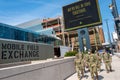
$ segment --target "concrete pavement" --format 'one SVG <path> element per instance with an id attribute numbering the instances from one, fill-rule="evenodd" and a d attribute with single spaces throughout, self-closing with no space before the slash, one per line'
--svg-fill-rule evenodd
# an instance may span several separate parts
<path id="1" fill-rule="evenodd" d="M 99 72 L 99 80 L 120 80 L 120 58 L 118 57 L 118 53 L 116 57 L 116 53 L 112 58 L 112 66 L 113 72 L 107 73 L 106 72 L 104 63 L 103 62 L 101 68 L 102 70 L 103 71 Z M 86 72 L 84 78 L 81 79 L 83 80 L 91 80 L 90 72 Z M 65 80 L 78 80 L 77 75 L 77 73 L 74 74 L 67 79 Z"/>

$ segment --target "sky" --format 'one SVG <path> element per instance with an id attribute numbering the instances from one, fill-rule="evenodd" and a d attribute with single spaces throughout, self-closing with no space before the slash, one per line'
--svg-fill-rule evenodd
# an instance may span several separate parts
<path id="1" fill-rule="evenodd" d="M 0 21 L 1 23 L 5 23 L 11 25 L 15 25 L 28 21 L 38 18 L 40 19 L 47 18 L 52 18 L 63 15 L 62 12 L 62 7 L 64 6 L 72 3 L 77 1 L 79 0 L 0 0 Z M 99 0 L 99 4 L 102 18 L 102 25 L 104 32 L 106 42 L 107 40 L 108 42 L 108 37 L 106 24 L 105 20 L 107 19 L 108 20 L 108 24 L 110 31 L 111 34 L 114 30 L 114 22 L 113 17 L 111 13 L 111 11 L 108 6 L 109 6 L 110 3 L 111 5 L 111 0 Z M 120 0 L 116 0 L 118 11 L 120 15 Z"/>

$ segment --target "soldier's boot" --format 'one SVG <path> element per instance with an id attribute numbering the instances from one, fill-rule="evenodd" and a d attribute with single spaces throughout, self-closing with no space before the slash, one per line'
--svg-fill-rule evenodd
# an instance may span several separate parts
<path id="1" fill-rule="evenodd" d="M 106 72 L 109 73 L 109 71 L 110 70 L 106 69 Z"/>
<path id="2" fill-rule="evenodd" d="M 98 80 L 98 73 L 96 73 L 96 80 Z"/>
<path id="3" fill-rule="evenodd" d="M 106 64 L 106 72 L 109 73 L 108 66 Z"/>
<path id="4" fill-rule="evenodd" d="M 94 73 L 92 73 L 91 76 L 92 80 L 94 80 Z"/>
<path id="5" fill-rule="evenodd" d="M 94 77 L 92 77 L 92 80 L 94 80 Z"/>
<path id="6" fill-rule="evenodd" d="M 99 65 L 97 69 L 100 73 L 101 71 L 101 69 Z"/>
<path id="7" fill-rule="evenodd" d="M 84 77 L 84 70 L 81 71 L 82 77 Z"/>
<path id="8" fill-rule="evenodd" d="M 98 77 L 99 76 L 96 76 L 96 80 L 99 80 Z"/>
<path id="9" fill-rule="evenodd" d="M 101 72 L 101 65 L 99 65 L 99 69 Z"/>
<path id="10" fill-rule="evenodd" d="M 110 70 L 112 73 L 112 69 L 110 65 Z"/>
<path id="11" fill-rule="evenodd" d="M 79 80 L 80 80 L 80 73 L 78 71 L 77 75 Z"/>
<path id="12" fill-rule="evenodd" d="M 78 80 L 81 80 L 80 76 L 78 76 Z"/>

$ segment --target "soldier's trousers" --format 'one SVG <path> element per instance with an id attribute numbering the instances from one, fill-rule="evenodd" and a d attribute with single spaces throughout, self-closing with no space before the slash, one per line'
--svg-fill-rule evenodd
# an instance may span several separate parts
<path id="1" fill-rule="evenodd" d="M 81 79 L 81 73 L 83 77 L 84 75 L 84 67 L 76 67 L 76 69 L 77 75 L 79 80 Z"/>
<path id="2" fill-rule="evenodd" d="M 98 76 L 97 67 L 95 66 L 92 67 L 91 65 L 90 68 L 91 78 L 94 80 L 94 74 L 95 74 L 97 78 Z"/>
<path id="3" fill-rule="evenodd" d="M 101 63 L 98 63 L 97 66 L 97 68 L 100 72 L 101 68 Z"/>
<path id="4" fill-rule="evenodd" d="M 106 63 L 105 64 L 106 70 L 108 73 L 110 69 L 111 70 L 112 69 L 111 64 L 110 62 Z"/>
<path id="5" fill-rule="evenodd" d="M 86 66 L 88 69 L 89 71 L 90 69 L 90 63 L 88 62 L 86 62 Z"/>
<path id="6" fill-rule="evenodd" d="M 78 67 L 76 67 L 77 76 L 79 80 L 80 80 L 80 68 Z"/>

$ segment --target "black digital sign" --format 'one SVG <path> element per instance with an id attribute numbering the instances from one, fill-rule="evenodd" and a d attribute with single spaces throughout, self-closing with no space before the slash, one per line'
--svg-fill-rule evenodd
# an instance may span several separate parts
<path id="1" fill-rule="evenodd" d="M 67 5 L 63 7 L 63 15 L 64 19 L 65 31 L 75 30 L 80 28 L 87 27 L 91 27 L 96 26 L 102 24 L 101 15 L 100 16 L 100 11 L 98 3 L 98 0 L 84 0 L 80 1 Z"/>

